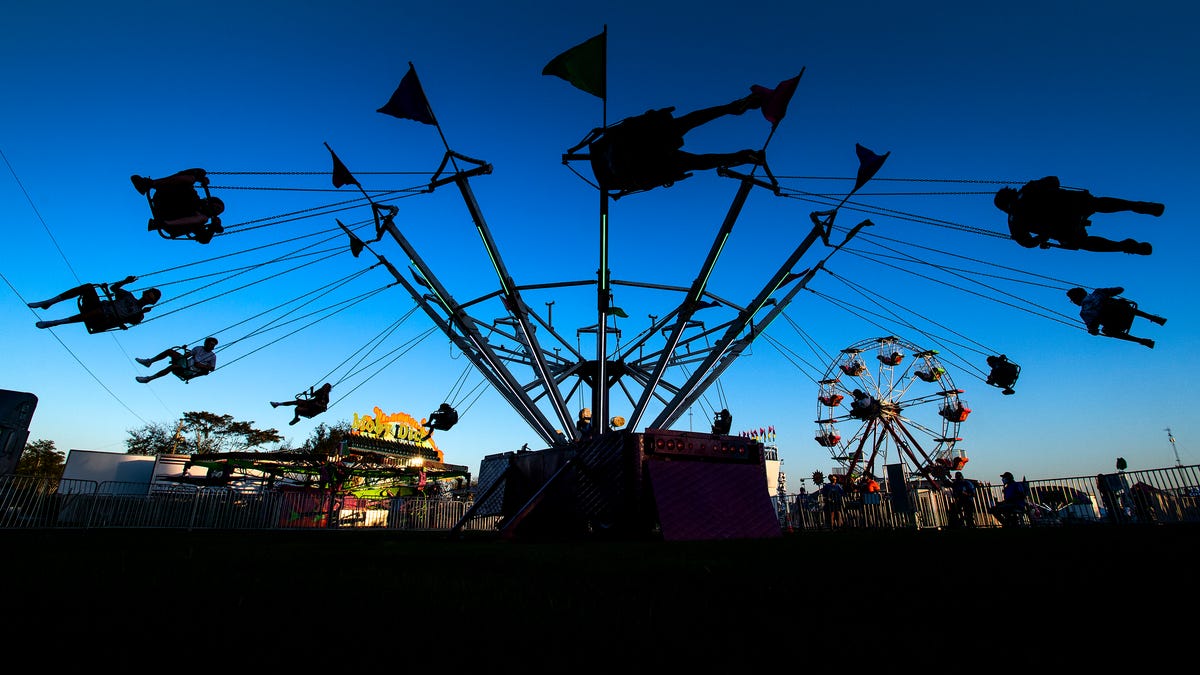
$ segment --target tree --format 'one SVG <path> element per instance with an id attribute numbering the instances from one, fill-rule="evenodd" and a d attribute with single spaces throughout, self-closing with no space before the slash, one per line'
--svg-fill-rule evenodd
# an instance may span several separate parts
<path id="1" fill-rule="evenodd" d="M 61 479 L 65 466 L 65 454 L 56 450 L 54 441 L 50 440 L 39 439 L 27 443 L 18 462 L 16 469 L 16 474 L 35 478 L 56 480 Z"/>
<path id="2" fill-rule="evenodd" d="M 331 426 L 321 423 L 315 428 L 310 436 L 304 443 L 300 449 L 305 452 L 332 454 L 336 453 L 345 437 L 350 434 L 351 427 L 348 421 L 342 420 Z"/>
<path id="3" fill-rule="evenodd" d="M 151 423 L 136 429 L 129 430 L 130 438 L 126 440 L 127 452 L 131 454 L 202 454 L 260 450 L 265 444 L 274 443 L 278 446 L 269 450 L 277 450 L 283 438 L 275 428 L 261 430 L 253 427 L 253 422 L 237 421 L 230 415 L 220 415 L 205 411 L 186 412 L 176 425 L 170 426 L 158 423 Z"/>
<path id="4" fill-rule="evenodd" d="M 153 455 L 182 453 L 186 451 L 179 448 L 181 444 L 177 442 L 177 426 L 160 423 L 148 423 L 142 427 L 127 431 L 131 435 L 125 442 L 128 454 Z"/>

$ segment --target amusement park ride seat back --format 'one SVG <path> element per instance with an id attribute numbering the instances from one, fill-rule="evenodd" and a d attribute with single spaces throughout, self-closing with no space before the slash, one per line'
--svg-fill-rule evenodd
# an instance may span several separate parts
<path id="1" fill-rule="evenodd" d="M 128 328 L 128 323 L 120 319 L 114 305 L 116 300 L 112 291 L 107 283 L 93 284 L 94 288 L 104 293 L 98 304 L 103 312 L 99 315 L 94 313 L 96 306 L 92 297 L 85 295 L 79 297 L 77 301 L 79 312 L 85 317 L 84 322 L 86 330 L 92 334 L 106 332 L 113 330 L 124 330 Z"/>
<path id="2" fill-rule="evenodd" d="M 131 176 L 131 180 L 138 192 L 145 195 L 153 216 L 148 222 L 148 230 L 159 232 L 162 237 L 169 239 L 191 239 L 203 244 L 209 243 L 214 235 L 225 231 L 218 216 L 224 211 L 224 202 L 210 194 L 209 181 L 205 169 L 188 169 L 163 179 L 155 180 L 137 175 Z M 193 186 L 198 183 L 205 193 L 202 199 Z"/>
<path id="3" fill-rule="evenodd" d="M 1121 297 L 1106 298 L 1102 305 L 1100 317 L 1100 333 L 1106 336 L 1124 336 L 1128 337 L 1134 318 L 1140 315 L 1159 325 L 1165 324 L 1166 319 L 1139 311 L 1137 302 Z M 1153 340 L 1135 339 L 1133 340 L 1154 345 Z"/>
<path id="4" fill-rule="evenodd" d="M 182 358 L 177 360 L 172 360 L 172 374 L 181 380 L 186 383 L 196 377 L 206 376 L 210 371 L 204 371 L 197 368 L 195 364 L 195 358 L 186 345 L 179 347 L 180 351 L 184 354 Z"/>
<path id="5" fill-rule="evenodd" d="M 425 426 L 433 430 L 446 431 L 453 427 L 458 421 L 458 414 L 456 410 L 447 403 L 443 402 L 438 409 L 430 414 Z"/>
<path id="6" fill-rule="evenodd" d="M 1002 354 L 997 356 L 988 356 L 986 360 L 991 369 L 985 383 L 1002 388 L 1004 396 L 1015 393 L 1012 388 L 1019 376 L 1021 366 L 1008 360 L 1006 356 Z"/>
<path id="7" fill-rule="evenodd" d="M 732 420 L 731 414 L 727 409 L 723 409 L 716 413 L 712 427 L 712 433 L 716 435 L 728 435 L 730 432 Z"/>
<path id="8" fill-rule="evenodd" d="M 589 159 L 595 178 L 603 190 L 615 193 L 614 197 L 671 185 L 692 175 L 679 169 L 674 159 L 676 153 L 684 144 L 683 136 L 673 130 L 672 119 L 673 107 L 651 111 L 621 121 L 604 129 L 594 131 L 585 142 L 589 149 Z"/>

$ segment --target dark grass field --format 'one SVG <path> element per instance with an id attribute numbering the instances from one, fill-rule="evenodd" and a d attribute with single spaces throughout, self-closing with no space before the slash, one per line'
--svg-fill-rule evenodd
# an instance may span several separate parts
<path id="1" fill-rule="evenodd" d="M 493 662 L 541 672 L 592 672 L 603 665 L 685 666 L 691 671 L 789 668 L 834 656 L 881 659 L 961 653 L 999 656 L 998 650 L 1072 664 L 1099 649 L 1153 649 L 1159 658 L 1177 645 L 1181 654 L 1195 650 L 1198 590 L 1196 526 L 1094 526 L 997 530 L 801 532 L 775 539 L 680 542 L 506 541 L 487 534 L 463 537 L 378 531 L 191 532 L 171 530 L 0 531 L 1 568 L 8 583 L 2 602 L 8 644 L 85 665 L 96 659 L 135 666 L 150 658 L 182 659 L 189 665 L 381 667 L 376 657 L 389 654 L 410 666 L 430 659 L 476 669 Z"/>

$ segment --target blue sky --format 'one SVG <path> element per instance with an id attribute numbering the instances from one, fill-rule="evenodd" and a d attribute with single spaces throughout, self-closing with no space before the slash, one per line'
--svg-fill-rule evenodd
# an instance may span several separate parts
<path id="1" fill-rule="evenodd" d="M 257 336 L 272 308 L 361 271 L 361 275 L 291 316 L 385 287 L 389 276 L 345 252 L 284 274 L 300 262 L 266 264 L 294 249 L 337 249 L 334 218 L 361 223 L 363 209 L 305 218 L 307 210 L 354 198 L 353 189 L 331 190 L 327 142 L 368 190 L 407 190 L 436 168 L 445 150 L 435 128 L 377 113 L 413 61 L 450 148 L 494 166 L 471 183 L 483 215 L 517 284 L 596 279 L 598 194 L 560 160 L 593 126 L 666 105 L 683 112 L 744 96 L 751 84 L 773 85 L 806 69 L 788 113 L 767 146 L 770 167 L 800 199 L 753 191 L 709 288 L 735 304 L 747 304 L 810 229 L 809 214 L 845 196 L 857 167 L 855 143 L 890 156 L 882 170 L 837 217 L 840 227 L 871 217 L 859 253 L 837 252 L 809 287 L 675 427 L 708 430 L 713 409 L 730 408 L 735 431 L 773 425 L 789 477 L 832 468 L 828 452 L 814 443 L 817 379 L 841 348 L 889 333 L 942 354 L 973 413 L 961 430 L 970 475 L 993 482 L 1006 469 L 1033 479 L 1109 472 L 1120 455 L 1135 469 L 1174 465 L 1168 426 L 1183 464 L 1200 463 L 1191 363 L 1200 349 L 1194 294 L 1180 284 L 1196 262 L 1195 157 L 1198 153 L 1195 25 L 1200 11 L 1183 3 L 1009 3 L 978 8 L 950 2 L 818 4 L 769 1 L 696 10 L 693 3 L 425 3 L 217 2 L 204 4 L 50 2 L 9 8 L 0 27 L 4 106 L 0 107 L 0 201 L 5 209 L 2 387 L 39 396 L 30 435 L 70 448 L 123 452 L 127 430 L 204 409 L 280 430 L 298 445 L 316 425 L 382 409 L 422 417 L 448 398 L 461 397 L 461 423 L 437 439 L 448 461 L 477 469 L 483 456 L 541 443 L 439 332 L 418 340 L 433 324 L 415 305 L 398 286 L 318 322 L 313 316 Z M 610 268 L 615 279 L 684 287 L 693 280 L 737 189 L 736 182 L 707 171 L 663 189 L 611 203 Z M 1104 213 L 1093 218 L 1092 234 L 1151 241 L 1151 257 L 1023 249 L 1008 239 L 990 193 L 1046 174 L 1099 195 L 1164 202 L 1164 217 Z M 449 186 L 398 200 L 397 224 L 457 300 L 466 302 L 498 287 L 461 195 Z M 161 238 L 146 229 L 148 205 L 129 183 L 131 173 L 159 177 L 191 166 L 209 170 L 231 233 L 206 246 Z M 24 306 L 82 282 L 116 281 L 129 273 L 165 292 L 151 320 L 126 332 L 90 335 L 79 325 L 38 331 L 33 322 L 74 312 L 67 303 L 37 314 Z M 1142 308 L 1170 318 L 1164 327 L 1136 321 L 1133 333 L 1157 339 L 1156 350 L 1086 335 L 1062 291 L 1069 286 L 1124 286 Z M 135 358 L 212 334 L 221 338 L 218 373 L 186 384 L 169 377 L 141 386 Z M 608 104 L 540 71 L 556 55 L 608 25 Z M 559 290 L 525 297 L 586 353 L 595 347 L 579 329 L 595 324 L 594 292 Z M 716 121 L 688 135 L 686 149 L 703 153 L 763 146 L 771 125 L 754 113 Z M 617 324 L 625 342 L 679 302 L 676 296 L 618 289 L 614 302 L 630 315 Z M 327 416 L 287 426 L 291 413 L 268 405 L 326 380 L 339 381 Z M 1023 365 L 1017 395 L 1007 397 L 982 382 L 983 354 L 1000 352 Z M 406 258 L 387 238 L 375 248 L 402 269 Z M 993 290 L 975 286 L 958 269 L 990 273 Z M 715 325 L 730 318 L 727 307 L 697 317 Z M 819 246 L 805 256 L 801 268 L 827 255 Z M 500 318 L 502 310 L 480 306 L 479 319 Z M 246 268 L 227 282 L 206 274 Z M 1004 291 L 1042 308 L 1033 314 Z M 869 311 L 906 321 L 890 325 Z M 1007 287 L 1008 278 L 1040 280 Z"/>

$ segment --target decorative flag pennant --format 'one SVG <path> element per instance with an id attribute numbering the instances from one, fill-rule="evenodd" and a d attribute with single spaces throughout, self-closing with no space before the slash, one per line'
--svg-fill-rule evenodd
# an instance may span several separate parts
<path id="1" fill-rule="evenodd" d="M 408 71 L 386 104 L 376 111 L 401 119 L 409 119 L 422 123 L 437 126 L 437 123 L 412 63 L 410 62 Z"/>
<path id="2" fill-rule="evenodd" d="M 830 242 L 829 238 L 832 230 L 837 213 L 837 209 L 831 210 L 810 212 L 810 218 L 814 225 L 819 228 L 821 238 L 824 245 L 829 246 Z"/>
<path id="3" fill-rule="evenodd" d="M 381 240 L 386 229 L 393 224 L 393 220 L 398 212 L 398 207 L 388 204 L 378 204 L 372 201 L 371 203 L 376 230 L 376 238 L 372 241 L 377 241 Z"/>
<path id="4" fill-rule="evenodd" d="M 860 166 L 857 176 L 855 186 L 851 193 L 855 192 L 871 179 L 882 166 L 885 161 L 890 154 L 890 151 L 880 156 L 859 144 L 856 144 L 856 152 L 860 162 Z"/>
<path id="5" fill-rule="evenodd" d="M 350 239 L 350 247 L 353 257 L 358 258 L 365 246 L 364 242 L 360 239 L 339 220 L 335 218 L 335 222 L 347 233 Z"/>
<path id="6" fill-rule="evenodd" d="M 795 77 L 781 82 L 773 89 L 758 85 L 753 85 L 750 91 L 761 96 L 762 100 L 761 112 L 764 118 L 774 126 L 779 124 L 786 114 L 788 105 L 796 90 L 800 79 L 803 74 L 804 69 Z"/>
<path id="7" fill-rule="evenodd" d="M 415 270 L 413 270 L 412 275 L 416 283 L 428 289 L 433 290 L 429 282 Z"/>
<path id="8" fill-rule="evenodd" d="M 579 89 L 602 99 L 606 99 L 606 29 L 602 33 L 558 55 L 544 67 L 542 74 L 557 76 Z"/>
<path id="9" fill-rule="evenodd" d="M 332 177 L 333 187 L 339 188 L 345 185 L 352 184 L 361 187 L 361 185 L 354 177 L 326 142 L 325 146 L 331 154 L 333 163 Z"/>

